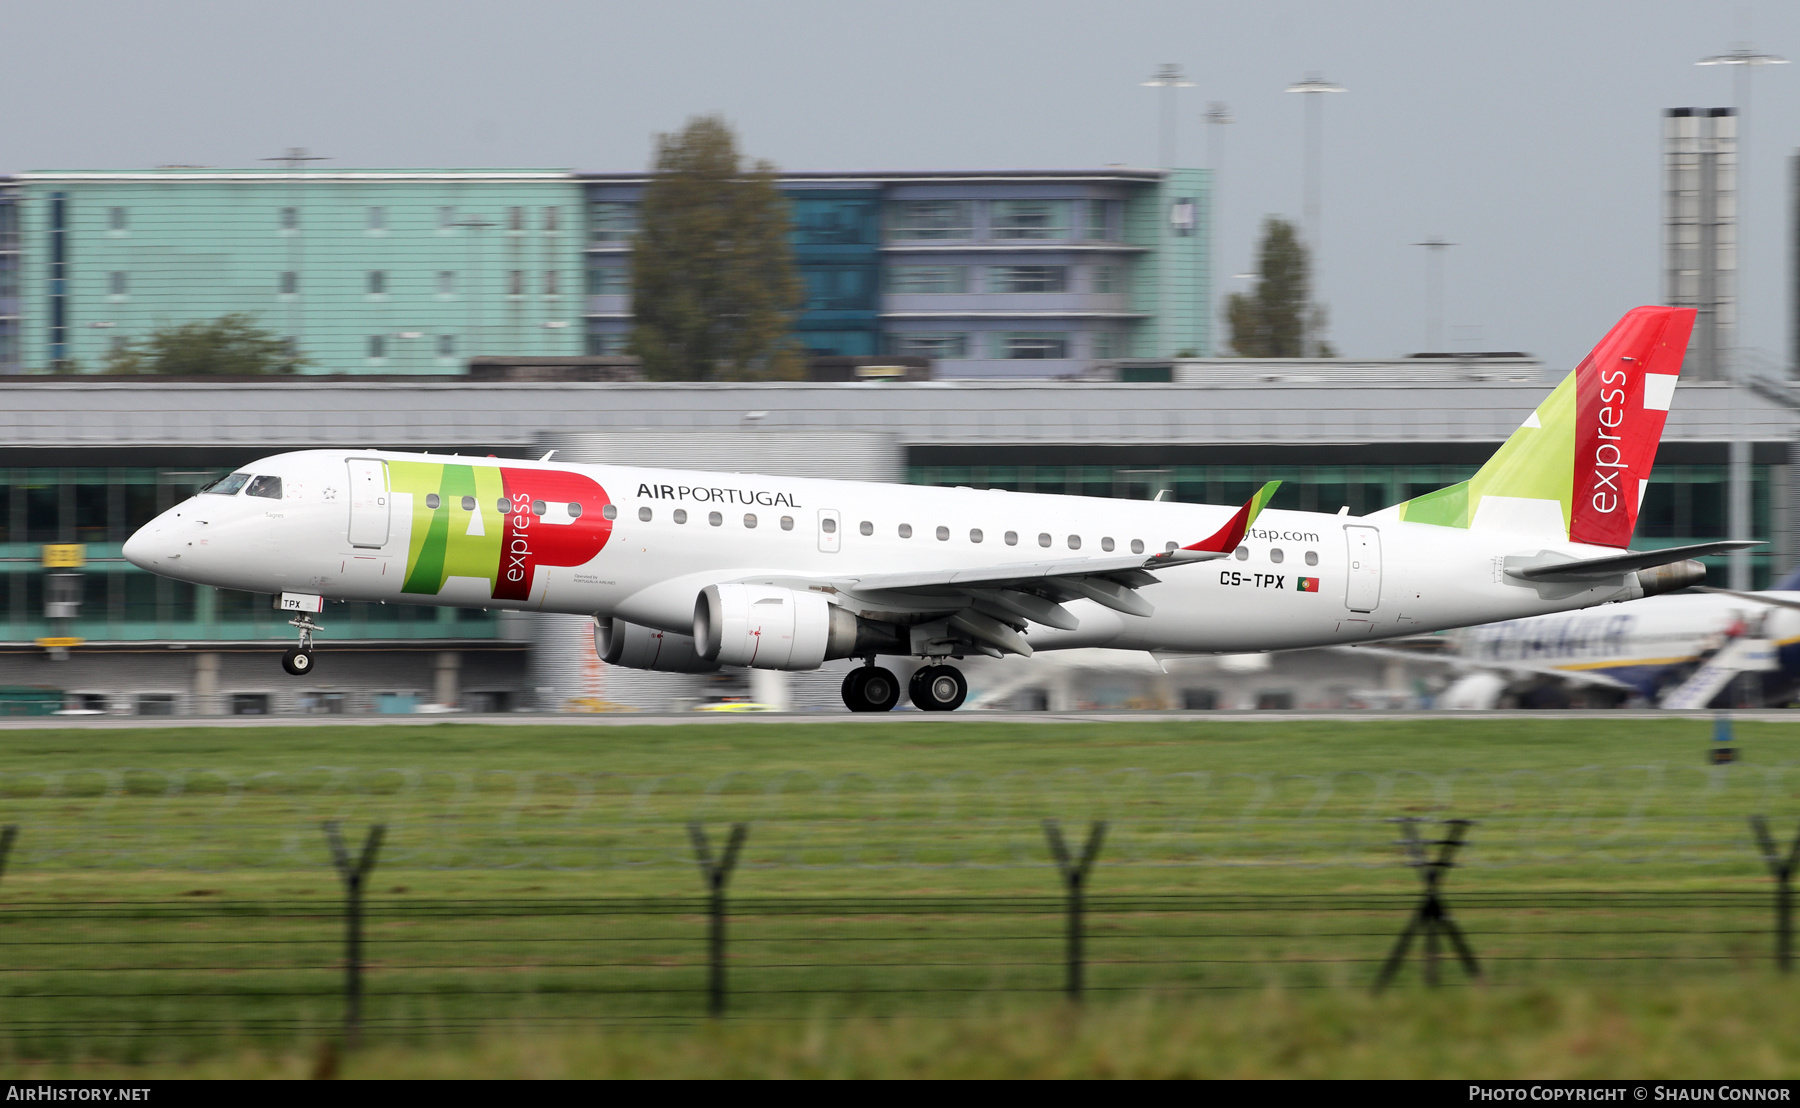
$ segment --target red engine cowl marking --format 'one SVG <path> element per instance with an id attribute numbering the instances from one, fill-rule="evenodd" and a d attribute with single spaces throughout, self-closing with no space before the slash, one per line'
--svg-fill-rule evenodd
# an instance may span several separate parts
<path id="1" fill-rule="evenodd" d="M 524 601 L 530 598 L 538 566 L 567 567 L 583 565 L 598 554 L 610 538 L 613 523 L 604 517 L 603 509 L 611 503 L 604 489 L 595 480 L 579 474 L 557 471 L 500 468 L 509 509 L 506 514 L 500 566 L 493 593 L 493 599 Z M 548 521 L 534 514 L 531 507 L 538 500 L 550 505 L 580 504 L 580 516 L 566 523 Z"/>

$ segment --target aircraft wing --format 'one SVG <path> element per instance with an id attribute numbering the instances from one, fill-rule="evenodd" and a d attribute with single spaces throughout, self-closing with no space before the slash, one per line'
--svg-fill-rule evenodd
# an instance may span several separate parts
<path id="1" fill-rule="evenodd" d="M 1083 598 L 1123 614 L 1148 617 L 1155 608 L 1135 591 L 1160 581 L 1150 570 L 1220 559 L 1235 549 L 1280 482 L 1268 482 L 1213 536 L 1189 546 L 1157 554 L 1044 560 L 990 566 L 841 576 L 826 582 L 837 591 L 859 595 L 898 594 L 946 614 L 945 636 L 974 642 L 979 650 L 997 657 L 1009 652 L 1029 656 L 1033 651 L 1022 634 L 1027 620 L 1064 630 L 1076 630 L 1080 621 L 1062 604 Z"/>
<path id="2" fill-rule="evenodd" d="M 1570 670 L 1548 665 L 1538 665 L 1515 661 L 1478 661 L 1446 653 L 1431 653 L 1371 645 L 1343 645 L 1332 649 L 1355 654 L 1393 658 L 1416 663 L 1436 663 L 1460 671 L 1484 671 L 1514 676 L 1552 676 L 1577 684 L 1631 690 L 1632 686 L 1597 671 Z"/>
<path id="3" fill-rule="evenodd" d="M 1696 591 L 1725 595 L 1759 604 L 1783 608 L 1800 609 L 1800 601 L 1783 597 L 1778 597 L 1763 593 L 1747 592 L 1712 587 L 1698 586 Z"/>
<path id="4" fill-rule="evenodd" d="M 1547 553 L 1518 566 L 1508 566 L 1504 572 L 1509 576 L 1531 581 L 1556 582 L 1576 582 L 1600 580 L 1629 572 L 1763 544 L 1752 540 L 1727 540 L 1649 551 L 1628 551 L 1615 555 L 1584 559 L 1561 558 Z"/>

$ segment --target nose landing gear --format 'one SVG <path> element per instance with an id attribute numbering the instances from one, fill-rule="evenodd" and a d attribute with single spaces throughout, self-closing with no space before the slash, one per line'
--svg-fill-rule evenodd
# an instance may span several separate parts
<path id="1" fill-rule="evenodd" d="M 909 696 L 913 704 L 922 711 L 953 711 L 962 705 L 968 693 L 967 681 L 958 668 L 945 664 L 926 666 L 916 671 L 909 683 Z"/>
<path id="2" fill-rule="evenodd" d="M 298 676 L 309 674 L 313 668 L 313 641 L 314 633 L 322 629 L 308 617 L 303 615 L 289 621 L 290 625 L 294 626 L 299 630 L 300 638 L 299 644 L 285 652 L 282 659 L 282 667 L 288 674 Z"/>
<path id="3" fill-rule="evenodd" d="M 891 710 L 898 702 L 900 686 L 897 677 L 889 670 L 873 665 L 872 661 L 867 665 L 853 669 L 847 674 L 842 686 L 842 697 L 847 708 L 853 712 L 883 712 Z"/>

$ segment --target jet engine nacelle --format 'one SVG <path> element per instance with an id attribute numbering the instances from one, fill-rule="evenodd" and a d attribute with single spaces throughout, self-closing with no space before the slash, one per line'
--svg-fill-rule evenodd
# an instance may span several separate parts
<path id="1" fill-rule="evenodd" d="M 811 670 L 828 660 L 853 656 L 857 651 L 860 619 L 852 613 L 828 602 L 822 594 L 770 586 L 726 584 L 706 587 L 697 600 L 694 618 L 694 639 L 700 657 L 720 664 L 782 670 Z"/>
<path id="2" fill-rule="evenodd" d="M 1634 575 L 1642 596 L 1649 596 L 1676 591 L 1704 583 L 1707 576 L 1706 568 L 1700 561 L 1690 559 L 1640 570 Z"/>
<path id="3" fill-rule="evenodd" d="M 718 671 L 719 663 L 701 658 L 697 652 L 695 641 L 689 636 L 657 630 L 611 618 L 596 618 L 594 629 L 595 650 L 603 662 L 623 667 L 664 672 L 704 673 Z"/>

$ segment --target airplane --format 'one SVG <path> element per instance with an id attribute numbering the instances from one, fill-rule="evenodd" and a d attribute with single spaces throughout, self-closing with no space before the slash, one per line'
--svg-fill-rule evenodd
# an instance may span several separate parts
<path id="1" fill-rule="evenodd" d="M 1647 702 L 1672 709 L 1701 709 L 1721 698 L 1740 675 L 1759 674 L 1743 692 L 1762 704 L 1787 702 L 1800 686 L 1800 577 L 1799 570 L 1767 591 L 1745 592 L 1705 587 L 1592 610 L 1532 617 L 1461 629 L 1365 650 L 1413 661 L 1444 663 L 1461 674 L 1435 701 L 1438 707 L 1491 708 L 1522 681 L 1533 685 L 1548 677 L 1562 684 L 1589 687 L 1618 702 Z"/>
<path id="2" fill-rule="evenodd" d="M 273 455 L 224 477 L 149 522 L 124 544 L 124 557 L 147 571 L 199 584 L 273 594 L 301 636 L 282 660 L 288 673 L 310 673 L 325 602 L 355 600 L 591 615 L 596 652 L 612 665 L 677 672 L 709 671 L 723 665 L 806 671 L 836 658 L 862 659 L 843 680 L 842 699 L 852 712 L 888 711 L 898 703 L 900 683 L 878 656 L 923 659 L 906 690 L 916 708 L 945 712 L 961 706 L 969 685 L 952 660 L 1082 647 L 1174 652 L 1250 652 L 1369 641 L 1628 600 L 1694 585 L 1705 572 L 1693 558 L 1754 543 L 1716 542 L 1644 552 L 1627 549 L 1695 318 L 1693 309 L 1649 306 L 1630 310 L 1471 479 L 1363 517 L 1268 509 L 1277 481 L 1235 507 L 577 464 L 369 450 L 306 450 Z"/>

